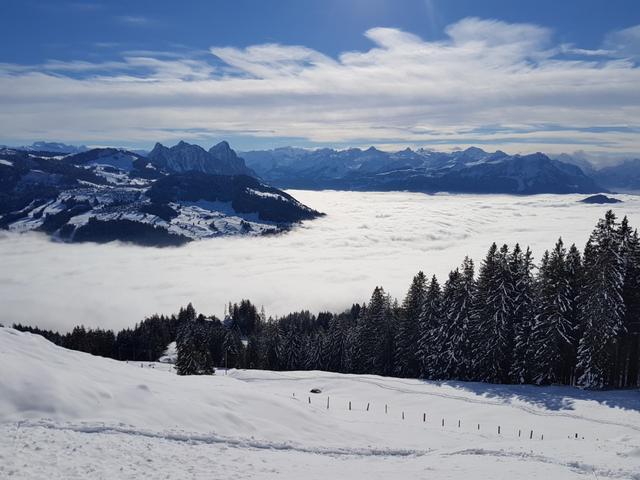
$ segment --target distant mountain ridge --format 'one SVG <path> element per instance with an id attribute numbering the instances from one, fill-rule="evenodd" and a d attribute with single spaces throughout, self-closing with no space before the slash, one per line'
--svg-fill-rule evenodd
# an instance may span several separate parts
<path id="1" fill-rule="evenodd" d="M 384 152 L 373 147 L 363 150 L 355 148 L 344 150 L 325 149 L 309 150 L 288 147 L 274 150 L 242 152 L 248 166 L 264 179 L 282 188 L 304 188 L 319 189 L 330 188 L 350 190 L 406 190 L 428 192 L 448 191 L 453 192 L 526 194 L 549 193 L 595 193 L 607 190 L 577 166 L 550 158 L 542 153 L 526 155 L 509 155 L 501 151 L 487 152 L 477 147 L 473 147 L 450 153 L 420 149 L 416 150 L 407 149 L 396 152 Z"/>

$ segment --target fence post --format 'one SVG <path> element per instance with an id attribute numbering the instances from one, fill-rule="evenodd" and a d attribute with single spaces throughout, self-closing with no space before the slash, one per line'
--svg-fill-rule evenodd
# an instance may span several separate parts
<path id="1" fill-rule="evenodd" d="M 480 425 L 478 422 L 477 426 L 477 430 L 480 430 Z"/>
<path id="2" fill-rule="evenodd" d="M 461 424 L 461 422 L 462 421 L 458 420 L 458 428 L 460 428 Z"/>
<path id="3" fill-rule="evenodd" d="M 351 401 L 349 401 L 349 410 L 353 409 L 351 407 Z"/>
<path id="4" fill-rule="evenodd" d="M 311 398 L 309 395 L 308 399 L 308 403 L 311 404 Z"/>
<path id="5" fill-rule="evenodd" d="M 368 401 L 366 411 L 369 411 L 370 405 L 370 404 Z"/>
<path id="6" fill-rule="evenodd" d="M 405 415 L 403 410 L 402 412 L 402 417 L 403 421 L 405 419 Z"/>
<path id="7" fill-rule="evenodd" d="M 497 433 L 500 434 L 501 432 L 501 428 L 499 425 L 498 428 Z"/>
<path id="8" fill-rule="evenodd" d="M 541 435 L 541 440 L 545 439 L 544 438 L 544 436 L 542 433 Z"/>
<path id="9" fill-rule="evenodd" d="M 530 433 L 530 439 L 532 439 L 533 435 L 533 430 L 531 430 Z"/>
<path id="10" fill-rule="evenodd" d="M 389 413 L 388 412 L 388 406 L 389 405 L 385 404 L 385 414 Z"/>
<path id="11" fill-rule="evenodd" d="M 442 418 L 442 427 L 446 426 L 445 425 L 445 420 L 446 419 Z"/>
<path id="12" fill-rule="evenodd" d="M 327 409 L 329 409 L 329 395 L 327 398 Z"/>
<path id="13" fill-rule="evenodd" d="M 426 413 L 423 413 L 423 423 L 426 422 Z"/>

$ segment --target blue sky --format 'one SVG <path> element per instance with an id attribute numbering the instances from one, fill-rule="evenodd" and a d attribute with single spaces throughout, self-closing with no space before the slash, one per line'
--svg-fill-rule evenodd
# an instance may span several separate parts
<path id="1" fill-rule="evenodd" d="M 5 107 L 0 114 L 1 143 L 17 144 L 43 139 L 102 145 L 106 143 L 147 148 L 157 140 L 170 143 L 181 138 L 205 144 L 225 137 L 241 149 L 285 145 L 377 145 L 387 149 L 420 146 L 446 149 L 473 144 L 494 146 L 511 151 L 589 151 L 613 156 L 640 152 L 637 138 L 640 122 L 638 65 L 640 57 L 640 2 L 631 0 L 587 1 L 373 0 L 86 1 L 0 0 L 3 20 L 0 32 L 0 101 Z"/>

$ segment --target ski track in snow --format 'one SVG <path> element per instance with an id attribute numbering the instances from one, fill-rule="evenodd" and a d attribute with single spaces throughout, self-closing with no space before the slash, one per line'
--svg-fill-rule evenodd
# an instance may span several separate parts
<path id="1" fill-rule="evenodd" d="M 90 425 L 56 424 L 51 422 L 41 421 L 31 422 L 19 422 L 17 430 L 24 428 L 42 428 L 71 431 L 78 433 L 93 434 L 116 434 L 131 435 L 153 439 L 159 439 L 192 444 L 196 443 L 205 444 L 222 444 L 230 447 L 250 449 L 282 450 L 321 455 L 338 456 L 356 456 L 360 457 L 377 456 L 398 456 L 402 457 L 427 455 L 432 450 L 350 448 L 337 448 L 307 447 L 300 445 L 286 443 L 262 441 L 254 439 L 238 438 L 228 438 L 212 434 L 207 435 L 185 432 L 159 432 L 109 425 Z"/>

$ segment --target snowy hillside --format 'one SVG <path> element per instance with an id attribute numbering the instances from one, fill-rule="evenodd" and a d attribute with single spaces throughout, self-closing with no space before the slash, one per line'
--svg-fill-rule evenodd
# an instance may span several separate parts
<path id="1" fill-rule="evenodd" d="M 0 151 L 0 228 L 18 232 L 42 231 L 56 239 L 73 242 L 90 241 L 104 243 L 117 240 L 153 246 L 180 245 L 196 239 L 236 235 L 258 236 L 286 231 L 302 221 L 319 217 L 320 213 L 302 204 L 286 193 L 245 174 L 214 174 L 209 172 L 250 172 L 225 141 L 211 149 L 218 157 L 200 147 L 183 143 L 166 151 L 165 160 L 176 156 L 184 161 L 178 170 L 178 160 L 156 167 L 152 161 L 132 152 L 110 148 L 99 148 L 68 156 L 46 157 L 15 150 Z M 187 153 L 194 150 L 204 156 L 205 164 L 198 167 Z"/>
<path id="2" fill-rule="evenodd" d="M 637 391 L 593 393 L 564 387 L 544 388 L 432 382 L 314 372 L 235 371 L 210 377 L 177 377 L 163 364 L 145 365 L 119 362 L 59 348 L 38 336 L 0 327 L 0 478 L 292 478 L 440 478 L 545 479 L 598 478 L 640 479 L 640 396 Z M 308 393 L 313 388 L 320 388 L 321 394 Z"/>

